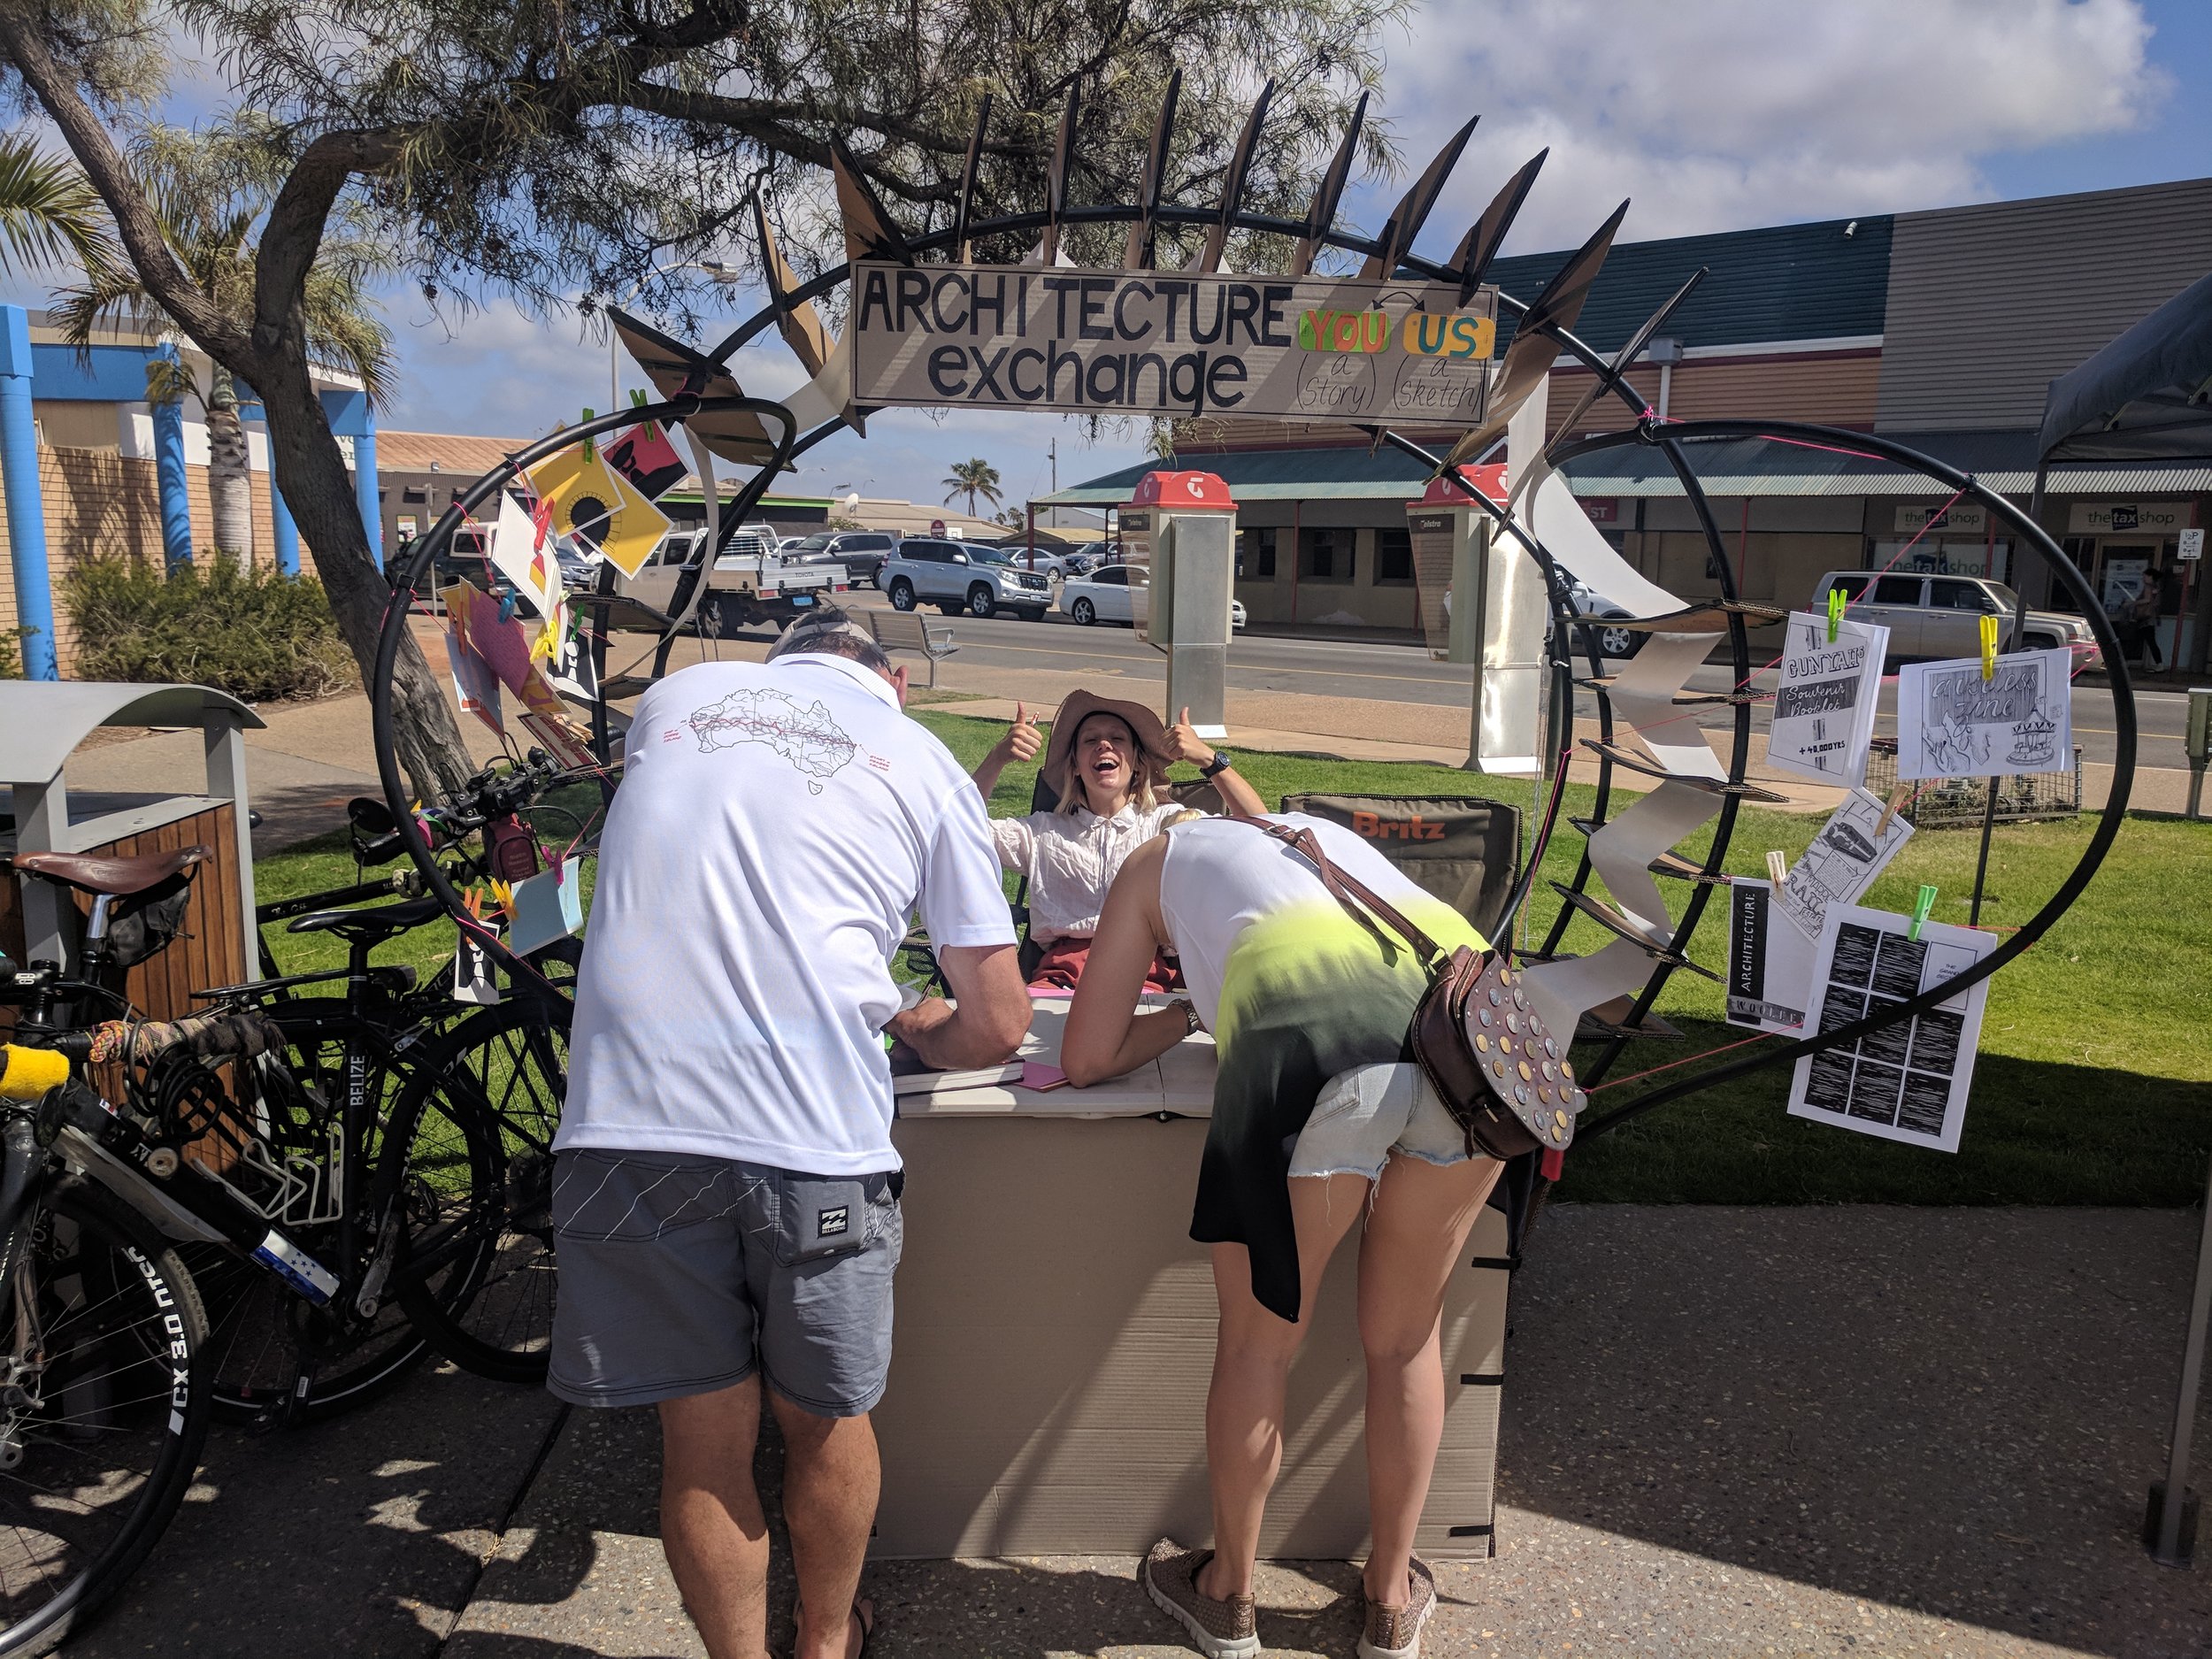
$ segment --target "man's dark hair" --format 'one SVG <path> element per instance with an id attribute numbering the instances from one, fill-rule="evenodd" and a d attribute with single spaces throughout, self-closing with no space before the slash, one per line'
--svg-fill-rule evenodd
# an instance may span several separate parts
<path id="1" fill-rule="evenodd" d="M 800 654 L 840 656 L 889 677 L 895 671 L 887 654 L 867 630 L 849 613 L 835 606 L 825 605 L 793 624 L 769 650 L 768 660 Z"/>

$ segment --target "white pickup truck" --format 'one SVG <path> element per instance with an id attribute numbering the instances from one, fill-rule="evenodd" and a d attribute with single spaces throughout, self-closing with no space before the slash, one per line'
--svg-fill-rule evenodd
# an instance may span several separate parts
<path id="1" fill-rule="evenodd" d="M 780 628 L 831 594 L 848 591 L 846 573 L 839 565 L 785 565 L 779 559 L 775 534 L 765 526 L 744 526 L 706 573 L 709 590 L 699 604 L 700 630 L 710 637 L 718 637 L 741 627 L 768 624 Z M 673 528 L 634 577 L 618 580 L 618 590 L 664 614 L 672 611 L 681 572 L 699 557 L 707 534 L 703 528 Z"/>

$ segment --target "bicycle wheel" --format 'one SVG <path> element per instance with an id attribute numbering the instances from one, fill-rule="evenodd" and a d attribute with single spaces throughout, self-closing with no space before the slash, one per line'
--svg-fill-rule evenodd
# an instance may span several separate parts
<path id="1" fill-rule="evenodd" d="M 98 1189 L 70 1182 L 56 1189 L 35 1220 L 30 1249 L 14 1285 L 32 1318 L 16 1318 L 0 1431 L 0 1655 L 42 1655 L 83 1626 L 140 1566 L 172 1518 L 192 1479 L 211 1415 L 202 1302 L 179 1257 L 143 1219 Z"/>
<path id="2" fill-rule="evenodd" d="M 551 1210 L 552 1144 L 566 1084 L 568 1005 L 557 998 L 518 996 L 472 1016 L 443 1037 L 424 1057 L 388 1121 L 378 1185 L 380 1210 L 396 1201 L 405 1228 L 392 1279 L 402 1305 L 433 1346 L 458 1365 L 493 1379 L 538 1385 L 546 1378 L 556 1286 Z"/>
<path id="3" fill-rule="evenodd" d="M 191 1244 L 181 1250 L 210 1317 L 209 1364 L 215 1409 L 230 1419 L 259 1419 L 282 1404 L 287 1423 L 297 1426 L 365 1404 L 396 1385 L 430 1350 L 403 1310 L 388 1301 L 367 1321 L 340 1302 L 319 1309 L 228 1245 Z M 165 1088 L 166 1109 L 176 1122 L 204 1132 L 185 1155 L 217 1169 L 234 1186 L 294 1211 L 277 1217 L 292 1241 L 331 1267 L 340 1265 L 339 1228 L 325 1194 L 331 1153 L 331 1091 L 344 1087 L 342 1048 L 327 1039 L 301 1037 L 281 1064 L 265 1056 L 241 1082 L 241 1100 L 207 1067 L 178 1067 Z M 370 1065 L 368 1101 L 378 1119 L 398 1087 L 395 1066 L 380 1061 Z M 375 1237 L 367 1205 L 356 1199 L 355 1211 L 363 1240 Z M 241 1118 L 228 1135 L 215 1125 L 231 1115 Z M 289 1200 L 280 1198 L 286 1176 L 296 1183 Z"/>

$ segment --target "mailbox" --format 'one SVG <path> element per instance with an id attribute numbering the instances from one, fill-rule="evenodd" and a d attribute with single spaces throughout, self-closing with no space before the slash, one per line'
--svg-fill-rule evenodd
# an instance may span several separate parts
<path id="1" fill-rule="evenodd" d="M 1225 736 L 1225 678 L 1234 573 L 1235 506 L 1225 480 L 1209 472 L 1155 471 L 1143 476 L 1118 516 L 1125 559 L 1132 567 L 1132 616 L 1141 635 L 1168 656 L 1167 716 L 1171 720 L 1187 706 L 1199 735 L 1215 739 Z M 1139 586 L 1139 572 L 1148 572 L 1149 581 Z"/>
<path id="2" fill-rule="evenodd" d="M 1526 550 L 1497 532 L 1495 516 L 1451 480 L 1438 477 L 1418 501 L 1408 504 L 1408 521 L 1422 599 L 1425 627 L 1433 656 L 1475 668 L 1469 768 L 1490 773 L 1527 773 L 1541 770 L 1540 734 L 1547 683 L 1545 646 L 1550 626 L 1548 597 L 1541 572 Z M 1502 506 L 1507 495 L 1503 465 L 1463 469 L 1486 498 Z"/>

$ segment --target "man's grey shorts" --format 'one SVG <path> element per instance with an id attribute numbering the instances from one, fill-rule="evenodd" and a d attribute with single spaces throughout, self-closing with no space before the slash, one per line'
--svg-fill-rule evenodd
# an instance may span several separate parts
<path id="1" fill-rule="evenodd" d="M 894 1273 L 902 1250 L 902 1224 L 894 1174 L 831 1178 L 692 1155 L 575 1148 L 557 1155 L 553 1207 L 559 1278 L 549 1386 L 558 1397 L 584 1406 L 634 1406 L 731 1386 L 760 1370 L 776 1393 L 813 1415 L 843 1417 L 869 1412 L 883 1394 L 891 1352 Z"/>

